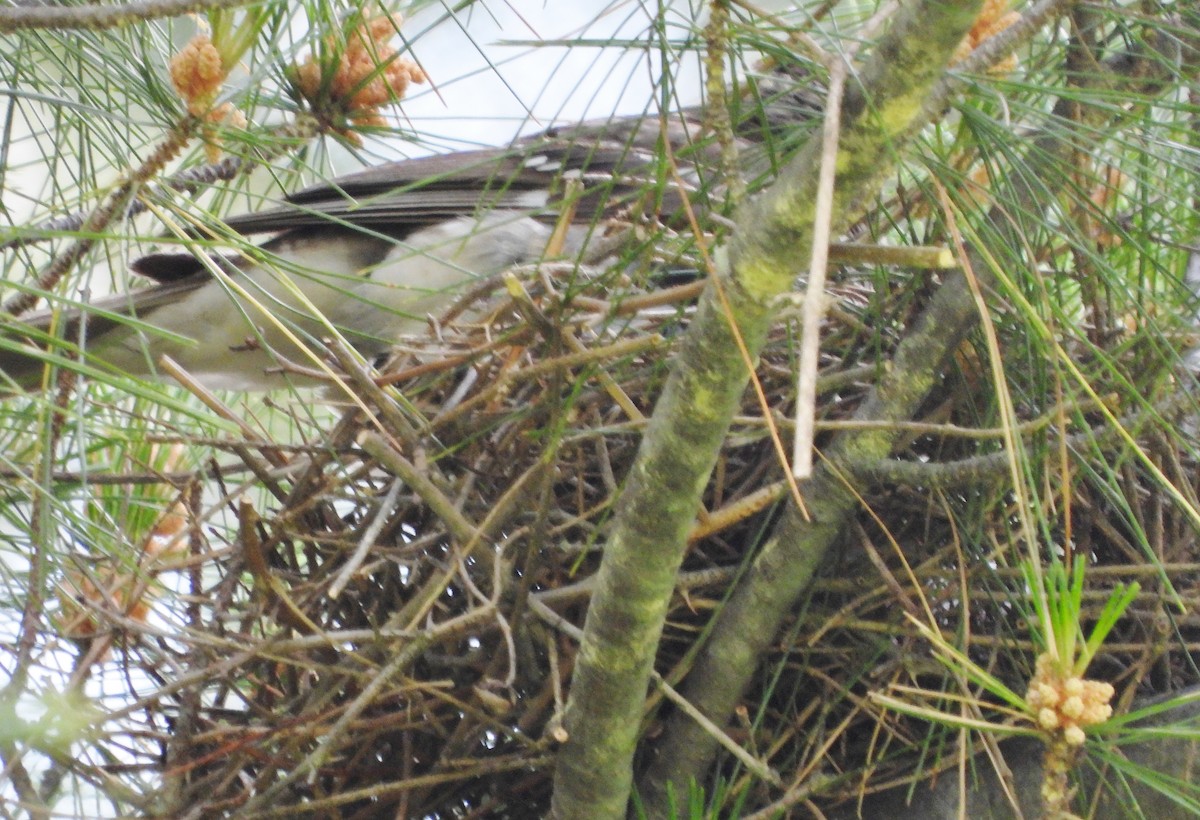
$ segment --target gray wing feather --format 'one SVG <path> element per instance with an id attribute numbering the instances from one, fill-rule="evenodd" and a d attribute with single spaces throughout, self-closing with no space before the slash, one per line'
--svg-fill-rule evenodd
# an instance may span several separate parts
<path id="1" fill-rule="evenodd" d="M 659 167 L 647 129 L 628 129 L 617 141 L 604 134 L 604 125 L 596 124 L 563 131 L 551 131 L 506 147 L 413 159 L 378 166 L 305 189 L 289 196 L 283 206 L 225 220 L 229 228 L 242 233 L 263 233 L 333 224 L 360 226 L 399 238 L 414 229 L 448 219 L 495 209 L 520 210 L 553 219 L 558 198 L 566 191 L 566 179 L 579 179 L 583 188 L 576 203 L 575 220 L 588 223 L 641 195 L 647 186 L 667 177 Z M 671 211 L 678 206 L 679 192 L 668 190 L 663 204 Z"/>

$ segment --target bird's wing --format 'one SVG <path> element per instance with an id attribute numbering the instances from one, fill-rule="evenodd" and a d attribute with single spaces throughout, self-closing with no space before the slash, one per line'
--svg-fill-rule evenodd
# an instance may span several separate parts
<path id="1" fill-rule="evenodd" d="M 563 196 L 571 193 L 576 221 L 590 222 L 631 202 L 653 185 L 665 190 L 659 208 L 673 213 L 682 195 L 656 158 L 655 143 L 643 129 L 606 130 L 604 123 L 546 132 L 506 147 L 411 159 L 371 168 L 293 193 L 281 207 L 226 219 L 229 229 L 248 234 L 339 224 L 357 226 L 400 237 L 417 228 L 464 215 L 476 215 L 492 209 L 518 210 L 552 219 Z"/>

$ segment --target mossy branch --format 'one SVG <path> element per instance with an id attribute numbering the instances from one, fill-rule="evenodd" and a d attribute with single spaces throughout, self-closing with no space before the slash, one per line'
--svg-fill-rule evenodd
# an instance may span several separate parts
<path id="1" fill-rule="evenodd" d="M 733 710 L 783 619 L 810 584 L 815 571 L 832 546 L 837 543 L 858 503 L 846 471 L 838 465 L 863 464 L 886 457 L 904 430 L 883 425 L 868 431 L 841 434 L 825 452 L 825 462 L 803 488 L 812 519 L 790 508 L 718 618 L 709 643 L 690 674 L 683 695 L 719 726 Z M 979 319 L 978 306 L 967 277 L 959 272 L 948 278 L 900 345 L 889 369 L 855 414 L 855 420 L 881 422 L 909 420 L 938 376 L 945 361 Z M 683 717 L 673 716 L 640 792 L 655 816 L 663 815 L 669 784 L 679 794 L 691 777 L 700 777 L 712 759 L 714 747 L 707 734 Z M 1025 161 L 1030 170 L 1023 179 L 1051 180 L 1072 147 L 1061 131 L 1051 129 L 1030 144 Z M 1037 190 L 1019 182 L 996 197 L 1008 207 L 999 206 L 988 216 L 1002 236 L 1012 235 L 1007 215 L 1015 210 L 1035 216 L 1052 204 Z M 941 110 L 948 98 L 952 84 L 949 77 L 927 93 L 925 111 Z M 986 259 L 976 253 L 969 253 L 979 288 L 985 291 L 994 280 Z M 845 208 L 858 199 L 847 189 L 845 176 L 838 195 Z M 771 244 L 751 248 L 758 259 L 771 260 Z M 1145 75 L 1142 88 L 1149 93 L 1163 81 Z M 762 281 L 770 281 L 771 265 L 764 265 Z M 1114 127 L 1123 112 L 1117 111 L 1108 126 Z M 1012 243 L 1013 252 L 1019 254 L 1020 242 Z M 1155 60 L 1148 54 L 1142 69 Z M 868 73 L 865 88 L 873 87 Z"/>
<path id="2" fill-rule="evenodd" d="M 787 293 L 808 262 L 820 152 L 820 140 L 809 142 L 772 188 L 740 210 L 727 261 L 717 273 L 721 286 L 707 288 L 631 471 L 596 580 L 565 723 L 568 735 L 555 772 L 554 817 L 624 817 L 632 780 L 632 761 L 653 659 L 696 509 L 748 379 L 731 324 L 736 325 L 752 358 L 762 349 L 780 295 Z M 840 186 L 834 198 L 834 231 L 841 230 L 864 209 L 900 147 L 942 107 L 927 96 L 978 12 L 979 3 L 950 4 L 927 0 L 900 13 L 863 72 L 864 87 L 847 95 L 838 158 Z M 651 814 L 665 813 L 665 795 L 652 796 Z M 712 738 L 706 734 L 701 747 L 711 749 Z M 714 711 L 719 724 L 725 712 Z"/>

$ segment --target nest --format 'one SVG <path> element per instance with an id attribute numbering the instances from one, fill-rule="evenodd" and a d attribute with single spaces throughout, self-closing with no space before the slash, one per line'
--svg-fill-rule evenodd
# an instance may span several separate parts
<path id="1" fill-rule="evenodd" d="M 137 593 L 73 596 L 74 633 L 94 663 L 110 651 L 120 667 L 158 683 L 105 729 L 137 761 L 122 768 L 159 772 L 172 806 L 189 806 L 193 816 L 531 817 L 548 811 L 553 759 L 581 627 L 611 518 L 699 286 L 618 265 L 603 272 L 549 268 L 508 279 L 508 297 L 487 301 L 499 283 L 483 285 L 430 338 L 397 354 L 377 380 L 334 348 L 356 400 L 333 426 L 296 447 L 247 440 L 225 445 L 241 463 L 201 477 L 183 493 L 176 542 L 189 545 L 185 555 L 158 556 L 139 571 Z M 1037 654 L 1020 622 L 1023 581 L 1010 562 L 1020 543 L 1003 471 L 998 480 L 965 481 L 951 491 L 913 484 L 873 487 L 840 552 L 810 588 L 748 692 L 733 739 L 770 753 L 780 772 L 841 771 L 823 796 L 831 803 L 897 783 L 912 771 L 946 765 L 920 759 L 930 727 L 872 706 L 864 695 L 897 682 L 954 686 L 902 615 L 928 601 L 945 631 L 964 633 L 971 657 L 1020 689 Z M 669 681 L 684 674 L 707 624 L 786 501 L 786 486 L 760 405 L 748 390 L 699 512 L 659 652 L 657 670 Z M 1095 559 L 1088 594 L 1099 600 L 1116 579 L 1140 579 L 1145 589 L 1098 668 L 1124 692 L 1165 691 L 1193 681 L 1196 623 L 1178 621 L 1175 642 L 1154 638 L 1166 610 L 1162 575 L 1150 572 L 1116 516 L 1109 487 L 1085 480 L 1075 490 L 1070 538 Z M 818 415 L 825 443 L 860 402 L 926 290 L 915 278 L 889 291 L 844 284 L 825 331 Z M 1145 476 L 1128 463 L 1121 477 L 1138 521 L 1152 522 L 1161 560 L 1180 594 L 1196 598 L 1195 543 L 1187 520 L 1147 497 Z M 756 369 L 774 420 L 786 436 L 794 393 L 793 324 L 779 322 Z M 974 425 L 980 386 L 968 343 L 958 364 L 926 404 L 926 418 Z M 903 458 L 955 463 L 999 445 L 914 431 Z M 1152 435 L 1145 443 L 1179 484 L 1196 490 L 1196 471 L 1165 437 Z M 171 576 L 182 592 L 156 601 L 167 628 L 130 607 Z M 228 483 L 236 465 L 251 470 L 268 492 L 252 501 Z M 672 708 L 655 692 L 648 701 L 646 738 Z M 745 777 L 732 761 L 719 762 L 722 778 Z"/>

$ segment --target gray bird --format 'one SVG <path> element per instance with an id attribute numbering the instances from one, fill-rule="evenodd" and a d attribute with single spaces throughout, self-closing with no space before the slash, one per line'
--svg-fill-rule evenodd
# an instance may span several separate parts
<path id="1" fill-rule="evenodd" d="M 698 111 L 657 119 L 632 118 L 590 122 L 521 139 L 509 147 L 457 153 L 387 164 L 298 192 L 276 209 L 231 218 L 207 234 L 273 235 L 266 242 L 239 256 L 155 254 L 133 261 L 131 269 L 158 284 L 92 303 L 86 309 L 0 318 L 0 391 L 39 384 L 50 349 L 65 342 L 77 345 L 88 363 L 143 377 L 156 377 L 156 363 L 164 353 L 212 389 L 264 390 L 303 382 L 281 363 L 312 364 L 312 352 L 335 330 L 368 359 L 386 351 L 399 337 L 424 330 L 428 316 L 444 311 L 472 282 L 542 258 L 565 195 L 575 227 L 567 232 L 564 253 L 573 256 L 602 219 L 628 211 L 670 219 L 683 200 L 706 188 L 708 171 L 718 167 L 719 148 L 702 139 Z M 820 109 L 819 83 L 806 70 L 778 72 L 759 86 L 776 88 L 734 126 L 743 140 L 742 171 L 750 177 L 766 174 L 805 137 Z M 667 169 L 661 144 L 668 143 L 675 168 Z"/>
<path id="2" fill-rule="evenodd" d="M 155 362 L 165 353 L 210 389 L 265 390 L 300 381 L 281 364 L 282 360 L 312 367 L 311 352 L 335 330 L 368 359 L 385 351 L 401 336 L 426 329 L 428 316 L 443 312 L 473 281 L 543 257 L 565 193 L 570 193 L 575 228 L 568 231 L 566 251 L 574 254 L 597 221 L 638 203 L 657 185 L 653 208 L 675 210 L 682 193 L 663 172 L 654 149 L 659 137 L 658 122 L 629 121 L 549 131 L 506 147 L 394 162 L 289 195 L 281 207 L 226 219 L 221 228 L 244 236 L 274 234 L 269 240 L 241 256 L 155 254 L 133 261 L 130 269 L 158 284 L 91 303 L 88 308 L 59 314 L 60 333 L 86 353 L 86 361 L 142 377 L 156 376 Z M 35 353 L 32 340 L 44 340 L 53 318 L 48 312 L 0 320 L 0 379 L 26 389 L 39 381 L 46 361 Z M 676 122 L 671 138 L 685 152 L 689 126 Z M 699 183 L 693 165 L 684 166 L 689 187 Z"/>

